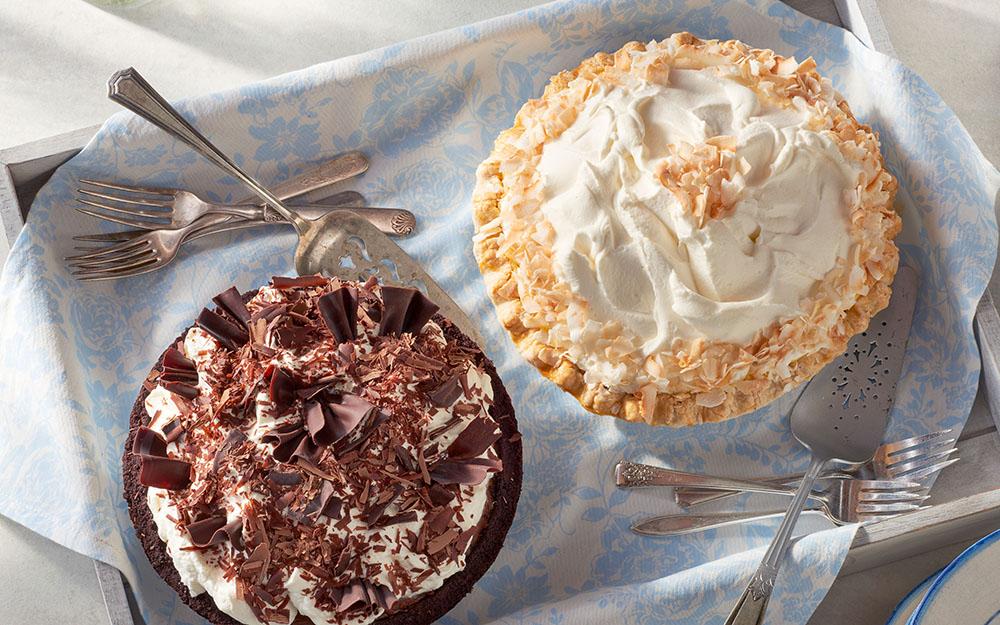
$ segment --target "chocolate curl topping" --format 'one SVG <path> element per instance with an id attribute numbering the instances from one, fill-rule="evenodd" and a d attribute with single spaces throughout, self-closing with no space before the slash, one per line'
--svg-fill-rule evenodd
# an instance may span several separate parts
<path id="1" fill-rule="evenodd" d="M 165 351 L 162 363 L 165 370 L 184 371 L 197 373 L 196 365 L 194 361 L 184 356 L 177 348 L 172 346 Z"/>
<path id="2" fill-rule="evenodd" d="M 340 344 L 357 338 L 357 311 L 358 305 L 357 290 L 352 287 L 341 286 L 337 289 L 319 298 L 317 304 L 323 320 L 331 333 Z"/>
<path id="3" fill-rule="evenodd" d="M 229 432 L 226 438 L 218 448 L 213 459 L 213 464 L 212 468 L 213 472 L 218 470 L 226 456 L 235 448 L 247 440 L 246 436 L 241 430 L 235 429 Z"/>
<path id="4" fill-rule="evenodd" d="M 457 461 L 446 460 L 436 463 L 431 470 L 431 478 L 440 484 L 468 484 L 472 485 L 481 483 L 489 472 L 502 470 L 502 462 L 498 459 L 474 458 L 469 460 Z"/>
<path id="5" fill-rule="evenodd" d="M 328 283 L 327 279 L 319 275 L 312 276 L 290 277 L 272 277 L 271 282 L 273 287 L 280 290 L 301 287 L 317 287 L 324 286 Z"/>
<path id="6" fill-rule="evenodd" d="M 285 304 L 272 304 L 260 309 L 251 315 L 251 322 L 255 322 L 260 319 L 262 319 L 266 322 L 270 322 L 276 317 L 282 314 L 286 311 L 287 307 Z"/>
<path id="7" fill-rule="evenodd" d="M 459 375 L 452 376 L 433 391 L 428 394 L 428 399 L 435 405 L 444 408 L 451 406 L 457 399 L 463 395 L 464 389 Z"/>
<path id="8" fill-rule="evenodd" d="M 166 441 L 168 444 L 179 439 L 184 432 L 184 429 L 181 424 L 179 419 L 175 417 L 162 426 L 162 430 Z"/>
<path id="9" fill-rule="evenodd" d="M 274 366 L 271 372 L 269 386 L 269 398 L 279 412 L 282 412 L 293 404 L 295 400 L 295 382 L 291 375 L 286 372 L 280 367 Z"/>
<path id="10" fill-rule="evenodd" d="M 142 455 L 141 459 L 139 481 L 141 485 L 172 490 L 182 490 L 189 487 L 191 464 L 182 460 L 154 456 Z"/>
<path id="11" fill-rule="evenodd" d="M 387 587 L 364 580 L 354 579 L 346 586 L 331 591 L 331 595 L 334 600 L 336 612 L 340 613 L 345 612 L 359 605 L 364 606 L 376 605 L 385 610 L 389 610 L 396 602 L 396 597 Z"/>
<path id="12" fill-rule="evenodd" d="M 292 325 L 284 325 L 274 329 L 272 335 L 277 346 L 284 349 L 290 349 L 307 343 L 311 337 L 313 330 L 307 327 Z"/>
<path id="13" fill-rule="evenodd" d="M 314 520 L 320 516 L 326 516 L 334 520 L 338 519 L 341 515 L 343 504 L 342 500 L 335 496 L 333 486 L 327 481 L 323 481 L 320 491 L 309 503 L 306 507 L 304 511 L 307 516 Z"/>
<path id="14" fill-rule="evenodd" d="M 215 338 L 224 346 L 231 350 L 235 350 L 250 340 L 246 329 L 213 311 L 205 307 L 199 315 L 196 321 L 197 325 Z"/>
<path id="15" fill-rule="evenodd" d="M 199 394 L 199 389 L 192 385 L 180 382 L 173 382 L 167 381 L 162 383 L 162 386 L 168 391 L 189 400 L 195 399 Z"/>
<path id="16" fill-rule="evenodd" d="M 280 486 L 292 486 L 297 485 L 302 482 L 302 478 L 298 473 L 284 472 L 272 469 L 268 474 L 268 479 L 272 482 Z"/>
<path id="17" fill-rule="evenodd" d="M 418 290 L 406 287 L 382 286 L 383 309 L 379 329 L 379 336 L 398 335 L 405 333 L 417 334 L 438 310 L 438 306 L 432 302 Z"/>
<path id="18" fill-rule="evenodd" d="M 347 393 L 341 396 L 339 403 L 330 403 L 325 407 L 335 418 L 326 424 L 330 427 L 333 438 L 331 442 L 336 442 L 353 431 L 364 419 L 377 410 L 374 406 L 359 396 Z"/>
<path id="19" fill-rule="evenodd" d="M 476 418 L 464 429 L 447 449 L 448 459 L 453 460 L 471 459 L 481 455 L 488 449 L 500 438 L 501 434 L 494 421 L 481 418 Z"/>
<path id="20" fill-rule="evenodd" d="M 230 288 L 212 298 L 214 302 L 234 319 L 238 321 L 243 327 L 247 328 L 251 315 L 238 291 L 234 286 Z"/>
<path id="21" fill-rule="evenodd" d="M 278 461 L 287 464 L 294 464 L 297 458 L 301 458 L 313 464 L 317 462 L 322 450 L 310 439 L 301 422 L 284 423 L 273 429 L 262 437 L 263 442 L 276 443 L 271 455 Z"/>
<path id="22" fill-rule="evenodd" d="M 166 457 L 167 453 L 166 449 L 167 445 L 167 441 L 156 431 L 140 425 L 133 442 L 132 453 L 143 456 L 147 456 Z"/>
<path id="23" fill-rule="evenodd" d="M 211 517 L 189 524 L 187 530 L 191 538 L 192 545 L 199 548 L 203 548 L 221 544 L 229 539 L 235 548 L 242 550 L 244 546 L 242 539 L 243 520 L 238 518 L 227 523 L 224 515 Z"/>

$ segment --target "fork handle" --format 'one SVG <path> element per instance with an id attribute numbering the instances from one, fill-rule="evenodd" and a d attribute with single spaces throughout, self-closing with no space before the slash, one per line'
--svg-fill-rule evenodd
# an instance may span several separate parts
<path id="1" fill-rule="evenodd" d="M 615 477 L 617 486 L 621 488 L 638 488 L 660 486 L 705 488 L 719 490 L 732 490 L 779 494 L 795 494 L 796 488 L 773 484 L 769 484 L 748 480 L 741 480 L 701 475 L 626 461 L 622 461 L 616 467 Z"/>
<path id="2" fill-rule="evenodd" d="M 747 522 L 779 517 L 784 514 L 786 510 L 772 510 L 768 511 L 756 511 L 697 514 L 679 514 L 651 517 L 638 522 L 631 527 L 632 531 L 638 534 L 648 536 L 674 536 L 715 529 Z M 803 513 L 823 514 L 822 510 L 818 509 L 803 510 Z"/>
<path id="3" fill-rule="evenodd" d="M 324 162 L 297 175 L 290 176 L 287 180 L 270 186 L 272 193 L 282 200 L 286 200 L 298 197 L 320 188 L 357 176 L 368 170 L 369 163 L 364 154 L 358 151 L 353 151 L 339 155 Z M 251 197 L 237 203 L 242 204 L 255 202 L 256 197 Z"/>
<path id="4" fill-rule="evenodd" d="M 310 226 L 309 222 L 300 217 L 297 213 L 287 208 L 274 194 L 245 172 L 186 120 L 132 67 L 116 72 L 109 81 L 109 98 L 139 115 L 189 146 L 217 166 L 245 184 L 259 197 L 291 222 L 300 234 L 306 232 Z"/>

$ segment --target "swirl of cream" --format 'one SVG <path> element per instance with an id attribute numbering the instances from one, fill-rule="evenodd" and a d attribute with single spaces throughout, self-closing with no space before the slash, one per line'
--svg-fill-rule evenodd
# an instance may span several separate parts
<path id="1" fill-rule="evenodd" d="M 554 230 L 554 270 L 586 304 L 585 314 L 567 317 L 582 338 L 588 335 L 583 324 L 618 322 L 647 355 L 670 347 L 673 339 L 703 339 L 744 344 L 773 323 L 802 314 L 801 305 L 819 281 L 851 252 L 848 207 L 859 173 L 840 153 L 834 140 L 811 128 L 808 113 L 795 102 L 786 107 L 764 101 L 750 88 L 709 69 L 672 69 L 667 85 L 636 80 L 622 85 L 604 85 L 590 97 L 571 126 L 544 146 L 539 166 L 544 194 L 541 211 Z M 688 201 L 676 188 L 676 168 L 692 168 L 696 190 L 702 175 L 715 186 L 707 205 Z M 578 363 L 601 361 L 583 338 Z M 698 210 L 713 212 L 709 218 L 699 216 Z"/>

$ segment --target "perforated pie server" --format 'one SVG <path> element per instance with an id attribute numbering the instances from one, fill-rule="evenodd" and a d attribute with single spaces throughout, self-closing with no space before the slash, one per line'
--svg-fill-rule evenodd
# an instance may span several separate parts
<path id="1" fill-rule="evenodd" d="M 793 529 L 820 472 L 830 459 L 858 463 L 868 461 L 872 457 L 883 438 L 901 372 L 916 300 L 917 278 L 912 268 L 900 267 L 894 280 L 892 297 L 887 308 L 873 318 L 867 330 L 851 339 L 844 353 L 815 375 L 798 398 L 791 412 L 791 430 L 796 439 L 812 453 L 812 460 L 765 556 L 725 623 L 729 625 L 761 625 L 779 568 L 787 550 Z"/>

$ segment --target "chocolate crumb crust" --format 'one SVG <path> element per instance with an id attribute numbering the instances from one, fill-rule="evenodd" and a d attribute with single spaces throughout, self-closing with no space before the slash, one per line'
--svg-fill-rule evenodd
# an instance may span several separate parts
<path id="1" fill-rule="evenodd" d="M 447 340 L 469 350 L 472 359 L 491 380 L 495 396 L 488 412 L 499 427 L 502 434 L 493 446 L 503 464 L 503 470 L 493 475 L 490 485 L 490 506 L 473 543 L 466 553 L 466 566 L 447 578 L 442 586 L 409 601 L 402 602 L 372 622 L 378 625 L 429 624 L 444 615 L 468 593 L 497 557 L 514 517 L 522 483 L 522 449 L 512 402 L 494 366 L 477 345 L 448 320 L 436 313 L 432 318 L 441 328 Z M 192 597 L 183 583 L 163 542 L 159 537 L 155 521 L 147 503 L 147 487 L 139 482 L 141 458 L 131 451 L 141 428 L 149 425 L 150 419 L 143 403 L 154 385 L 146 383 L 141 389 L 130 415 L 130 427 L 122 462 L 124 493 L 133 525 L 153 568 L 194 611 L 215 625 L 241 625 L 238 621 L 219 610 L 208 592 Z M 313 622 L 300 614 L 292 623 L 296 625 L 308 625 Z M 169 349 L 159 359 L 152 372 L 162 373 L 164 357 Z M 242 295 L 242 302 L 249 302 L 257 293 L 253 291 Z M 186 331 L 172 345 L 183 339 Z"/>

